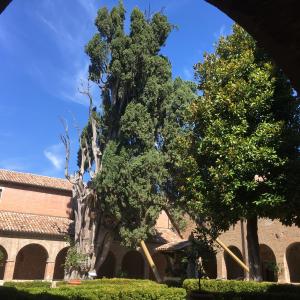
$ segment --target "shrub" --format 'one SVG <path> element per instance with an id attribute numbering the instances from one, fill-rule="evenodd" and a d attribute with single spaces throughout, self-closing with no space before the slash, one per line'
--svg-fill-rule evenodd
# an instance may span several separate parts
<path id="1" fill-rule="evenodd" d="M 225 281 L 219 280 L 207 280 L 203 279 L 205 280 L 201 280 L 201 290 L 211 292 L 215 295 L 216 300 L 237 300 L 260 299 L 268 300 L 271 299 L 277 300 L 281 299 L 288 300 L 300 299 L 300 286 L 293 285 L 289 284 L 279 284 L 267 282 L 239 281 L 229 280 Z M 198 290 L 198 279 L 188 279 L 183 282 L 183 286 L 189 294 L 192 290 Z"/>
<path id="2" fill-rule="evenodd" d="M 40 299 L 45 300 L 62 299 L 60 300 L 74 299 L 79 300 L 83 299 L 88 300 L 157 300 L 186 300 L 186 291 L 181 288 L 169 288 L 165 285 L 158 284 L 149 280 L 132 280 L 126 279 L 122 280 L 116 279 L 105 279 L 101 280 L 85 281 L 81 286 L 71 286 L 63 285 L 58 288 L 53 289 L 45 288 L 36 288 L 38 287 L 24 289 L 5 287 L 0 287 L 0 299 L 27 300 L 35 300 Z"/>
<path id="3" fill-rule="evenodd" d="M 99 287 L 112 285 L 116 286 L 114 287 L 125 285 L 140 286 L 147 286 L 152 285 L 157 286 L 161 286 L 163 285 L 157 283 L 157 282 L 149 280 L 133 279 L 113 278 L 111 279 L 105 278 L 101 279 L 89 280 L 82 280 L 81 284 L 79 287 L 83 288 L 94 287 L 92 288 Z M 68 281 L 59 281 L 61 282 L 57 282 L 56 286 L 58 287 L 69 286 Z"/>

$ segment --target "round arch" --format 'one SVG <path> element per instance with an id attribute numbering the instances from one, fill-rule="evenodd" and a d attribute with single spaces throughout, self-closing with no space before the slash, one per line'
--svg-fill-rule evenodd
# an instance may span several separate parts
<path id="1" fill-rule="evenodd" d="M 288 267 L 290 278 L 290 282 L 300 283 L 300 242 L 296 242 L 290 245 L 289 245 L 286 251 L 286 259 Z"/>
<path id="2" fill-rule="evenodd" d="M 53 278 L 55 280 L 60 280 L 64 279 L 64 265 L 69 247 L 64 247 L 66 248 L 61 249 L 57 255 L 55 261 L 54 273 Z"/>
<path id="3" fill-rule="evenodd" d="M 278 278 L 277 264 L 275 255 L 272 249 L 268 246 L 264 244 L 260 244 L 259 248 L 260 248 L 261 267 L 263 279 L 264 281 L 277 282 Z"/>
<path id="4" fill-rule="evenodd" d="M 167 266 L 167 260 L 165 256 L 161 253 L 160 253 L 156 252 L 158 253 L 153 254 L 152 258 L 155 264 L 161 279 L 163 280 L 166 272 Z M 157 280 L 156 279 L 153 272 L 151 268 L 149 270 L 149 279 L 153 280 Z"/>
<path id="5" fill-rule="evenodd" d="M 127 278 L 133 278 L 140 279 L 144 278 L 144 259 L 141 253 L 137 251 L 128 251 L 124 256 L 122 262 L 122 271 Z"/>
<path id="6" fill-rule="evenodd" d="M 48 253 L 46 249 L 42 246 L 38 244 L 28 244 L 21 249 L 17 254 L 13 279 L 28 280 L 44 279 L 46 263 L 48 257 Z"/>
<path id="7" fill-rule="evenodd" d="M 115 277 L 116 259 L 115 255 L 113 254 L 110 250 L 105 260 L 98 270 L 97 271 L 97 277 L 104 278 L 102 277 L 111 278 Z"/>
<path id="8" fill-rule="evenodd" d="M 7 261 L 7 257 L 8 257 L 6 249 L 2 246 L 0 244 L 0 280 L 3 280 L 4 276 L 6 261 Z"/>
<path id="9" fill-rule="evenodd" d="M 227 273 L 227 279 L 244 279 L 244 272 L 241 266 L 226 252 L 224 252 L 224 256 Z M 228 248 L 240 259 L 243 261 L 243 257 L 241 251 L 235 246 L 229 246 Z"/>

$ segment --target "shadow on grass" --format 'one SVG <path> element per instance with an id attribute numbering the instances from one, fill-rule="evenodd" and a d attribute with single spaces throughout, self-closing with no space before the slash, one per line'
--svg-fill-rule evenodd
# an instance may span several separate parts
<path id="1" fill-rule="evenodd" d="M 214 300 L 298 300 L 300 299 L 299 294 L 292 293 L 272 292 L 266 292 L 262 293 L 254 292 L 213 292 L 209 293 L 206 293 L 214 296 Z M 201 299 L 205 299 L 200 297 L 190 298 L 188 296 L 188 299 L 194 299 L 192 300 Z"/>
<path id="2" fill-rule="evenodd" d="M 19 290 L 15 288 L 11 287 L 5 287 L 1 286 L 0 289 L 0 299 L 3 300 L 39 300 L 37 299 L 46 300 L 63 300 L 70 299 L 69 297 L 58 295 L 53 295 L 46 292 L 42 291 L 36 293 L 32 293 L 28 291 L 25 290 L 27 289 L 21 290 Z M 77 298 L 78 300 L 81 298 Z"/>

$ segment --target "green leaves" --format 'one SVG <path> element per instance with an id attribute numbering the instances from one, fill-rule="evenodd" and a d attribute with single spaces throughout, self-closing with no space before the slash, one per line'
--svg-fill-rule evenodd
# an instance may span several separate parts
<path id="1" fill-rule="evenodd" d="M 292 201 L 299 202 L 290 194 L 296 195 L 297 184 L 289 185 L 291 189 L 288 193 L 285 187 L 291 174 L 300 168 L 297 163 L 294 170 L 286 168 L 291 160 L 299 160 L 299 150 L 300 140 L 292 138 L 299 129 L 300 121 L 292 116 L 298 113 L 295 109 L 295 98 L 291 96 L 291 88 L 287 80 L 262 51 L 256 47 L 254 40 L 240 26 L 234 25 L 232 35 L 221 38 L 214 53 L 206 55 L 203 62 L 196 65 L 196 75 L 199 81 L 199 87 L 203 94 L 190 105 L 190 113 L 187 117 L 187 121 L 192 125 L 190 134 L 181 137 L 178 141 L 182 147 L 177 150 L 184 161 L 181 165 L 187 184 L 182 184 L 179 190 L 192 216 L 212 221 L 211 225 L 220 230 L 225 230 L 241 218 L 254 214 L 262 217 L 281 218 L 285 213 L 289 214 L 288 207 L 284 213 L 282 208 Z M 293 151 L 283 151 L 283 145 L 288 148 Z"/>
<path id="2" fill-rule="evenodd" d="M 174 130 L 180 131 L 183 125 L 182 121 L 183 117 L 181 110 L 186 109 L 187 102 L 192 93 L 191 86 L 179 80 L 173 85 L 171 74 L 171 65 L 167 58 L 158 54 L 173 27 L 164 15 L 157 13 L 150 20 L 146 19 L 143 13 L 136 8 L 131 12 L 130 31 L 127 35 L 124 30 L 124 9 L 121 3 L 110 11 L 105 8 L 100 9 L 95 23 L 98 31 L 86 47 L 86 51 L 90 58 L 90 79 L 97 83 L 102 89 L 102 112 L 99 118 L 99 131 L 102 135 L 99 144 L 102 154 L 102 169 L 94 179 L 93 184 L 97 192 L 98 200 L 97 206 L 100 211 L 113 217 L 118 223 L 118 233 L 126 246 L 135 246 L 141 239 L 145 239 L 154 232 L 154 227 L 159 213 L 165 207 L 171 174 L 170 169 L 173 164 L 171 160 L 174 143 Z M 88 125 L 85 132 L 86 139 L 90 139 Z"/>

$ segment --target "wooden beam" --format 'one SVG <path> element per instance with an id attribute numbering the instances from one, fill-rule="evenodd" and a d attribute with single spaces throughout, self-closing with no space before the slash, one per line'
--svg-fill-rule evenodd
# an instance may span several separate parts
<path id="1" fill-rule="evenodd" d="M 159 274 L 155 264 L 147 247 L 144 241 L 142 239 L 141 243 L 140 243 L 146 257 L 148 263 L 153 272 L 157 282 L 161 283 L 162 281 Z"/>
<path id="2" fill-rule="evenodd" d="M 249 273 L 249 267 L 233 253 L 222 241 L 217 238 L 215 241 L 216 242 L 231 256 L 234 260 L 235 261 L 247 272 Z"/>

